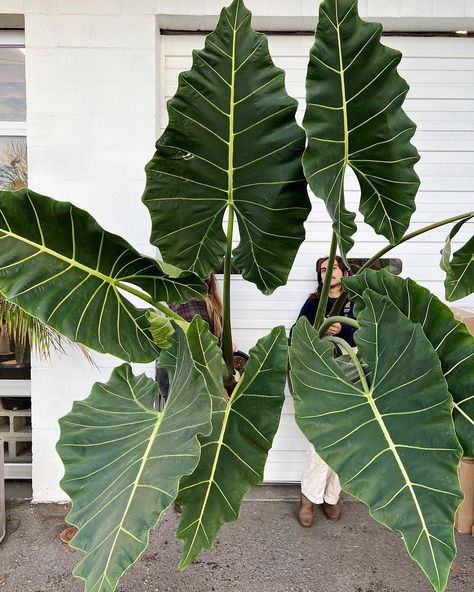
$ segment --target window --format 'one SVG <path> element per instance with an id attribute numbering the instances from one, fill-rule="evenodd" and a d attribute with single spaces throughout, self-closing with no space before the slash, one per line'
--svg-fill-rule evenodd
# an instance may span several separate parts
<path id="1" fill-rule="evenodd" d="M 22 36 L 16 31 L 0 31 L 0 189 L 16 190 L 27 185 L 26 114 L 25 51 Z"/>
<path id="2" fill-rule="evenodd" d="M 26 88 L 25 65 L 24 32 L 17 30 L 0 30 L 0 190 L 18 190 L 27 185 L 27 154 L 26 131 Z M 17 341 L 18 334 L 11 335 L 5 329 L 3 322 L 0 331 L 0 379 L 28 379 L 30 375 L 29 350 L 23 342 Z M 3 318 L 13 313 L 3 306 L 0 294 L 0 308 Z"/>

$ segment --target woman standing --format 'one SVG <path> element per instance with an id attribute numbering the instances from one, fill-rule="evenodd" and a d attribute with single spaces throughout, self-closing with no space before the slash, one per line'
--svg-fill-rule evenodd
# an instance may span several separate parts
<path id="1" fill-rule="evenodd" d="M 170 309 L 182 317 L 186 321 L 191 322 L 196 315 L 200 315 L 208 325 L 210 330 L 220 341 L 222 330 L 222 311 L 223 307 L 215 274 L 213 272 L 206 281 L 208 288 L 208 293 L 205 300 L 192 300 L 185 303 L 170 303 Z M 165 404 L 168 396 L 169 388 L 169 380 L 167 370 L 157 365 L 155 373 L 155 379 L 159 386 L 160 392 L 158 407 L 159 410 L 163 410 Z"/>
<path id="2" fill-rule="evenodd" d="M 170 304 L 171 310 L 179 315 L 186 321 L 191 322 L 196 315 L 200 315 L 209 325 L 209 329 L 214 335 L 220 339 L 222 330 L 222 313 L 223 307 L 215 274 L 213 272 L 206 281 L 208 288 L 208 293 L 205 300 L 192 300 L 185 303 L 176 303 Z"/>
<path id="3" fill-rule="evenodd" d="M 324 512 L 329 520 L 339 520 L 341 516 L 341 510 L 338 502 L 341 489 L 338 476 L 319 456 L 311 445 L 308 464 L 302 475 L 300 504 L 298 514 L 299 523 L 304 527 L 310 527 L 314 521 L 314 504 L 321 504 Z M 298 319 L 304 315 L 312 325 L 314 323 L 323 285 L 327 273 L 328 257 L 318 259 L 316 266 L 318 284 L 316 291 L 308 297 L 299 314 Z M 341 279 L 351 273 L 344 263 L 341 257 L 337 256 L 334 263 L 325 315 L 328 317 L 335 302 L 342 293 Z M 335 323 L 327 331 L 327 335 L 337 336 L 343 339 L 351 346 L 355 346 L 353 334 L 356 329 L 345 324 Z M 340 315 L 354 319 L 352 304 L 346 300 Z"/>

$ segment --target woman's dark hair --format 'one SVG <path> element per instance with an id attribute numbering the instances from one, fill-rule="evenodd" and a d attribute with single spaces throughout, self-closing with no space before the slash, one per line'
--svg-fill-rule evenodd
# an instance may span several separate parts
<path id="1" fill-rule="evenodd" d="M 316 290 L 309 295 L 309 299 L 314 302 L 318 302 L 319 301 L 323 285 L 321 270 L 323 263 L 330 258 L 326 256 L 321 258 L 317 260 L 316 264 L 317 282 L 317 286 Z M 343 260 L 340 256 L 336 256 L 335 259 L 339 267 L 345 275 L 351 275 L 351 270 L 345 264 Z"/>

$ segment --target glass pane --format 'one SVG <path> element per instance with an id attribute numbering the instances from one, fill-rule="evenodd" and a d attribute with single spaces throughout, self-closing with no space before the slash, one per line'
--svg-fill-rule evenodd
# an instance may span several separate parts
<path id="1" fill-rule="evenodd" d="M 27 186 L 27 147 L 26 138 L 22 137 L 16 137 L 0 136 L 0 190 L 16 190 L 21 188 Z"/>
<path id="2" fill-rule="evenodd" d="M 26 121 L 26 95 L 25 72 L 25 59 L 24 50 L 18 48 L 0 47 L 0 121 L 14 121 L 21 122 Z"/>
<path id="3" fill-rule="evenodd" d="M 395 258 L 381 258 L 376 261 L 371 267 L 371 269 L 378 270 L 385 269 L 395 275 L 399 275 L 402 271 L 403 264 L 401 259 Z M 349 258 L 349 262 L 351 267 L 351 271 L 354 275 L 368 260 L 368 258 Z"/>

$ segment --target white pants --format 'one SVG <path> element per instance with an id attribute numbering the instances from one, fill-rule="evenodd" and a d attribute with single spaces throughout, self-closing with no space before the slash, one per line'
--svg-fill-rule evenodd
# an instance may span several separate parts
<path id="1" fill-rule="evenodd" d="M 338 502 L 341 489 L 338 476 L 323 460 L 316 452 L 312 445 L 309 451 L 308 465 L 303 473 L 301 481 L 301 491 L 313 504 L 320 504 L 324 502 L 333 505 Z"/>

